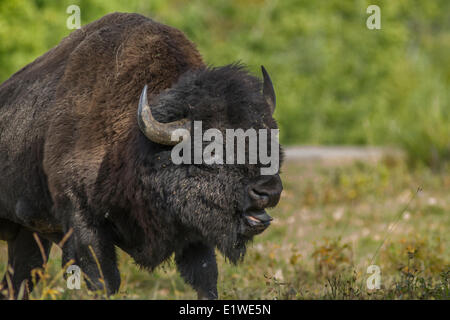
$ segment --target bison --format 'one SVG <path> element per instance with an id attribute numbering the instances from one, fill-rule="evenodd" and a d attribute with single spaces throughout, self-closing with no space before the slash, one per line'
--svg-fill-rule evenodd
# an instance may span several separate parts
<path id="1" fill-rule="evenodd" d="M 271 217 L 264 210 L 278 203 L 282 189 L 279 171 L 272 175 L 260 175 L 261 163 L 228 165 L 184 164 L 176 165 L 170 160 L 174 142 L 168 139 L 177 128 L 189 128 L 193 121 L 202 121 L 204 130 L 209 128 L 276 129 L 277 125 L 272 115 L 275 107 L 275 95 L 270 77 L 263 68 L 263 81 L 252 75 L 240 63 L 219 67 L 206 66 L 195 46 L 182 32 L 138 14 L 113 13 L 74 31 L 58 45 L 16 73 L 0 86 L 0 240 L 6 240 L 8 245 L 8 269 L 2 283 L 10 295 L 18 296 L 19 290 L 26 289 L 25 295 L 32 290 L 31 269 L 42 267 L 53 243 L 57 245 L 66 234 L 62 247 L 62 266 L 72 261 L 86 274 L 88 289 L 103 289 L 109 294 L 117 292 L 120 284 L 120 274 L 117 266 L 115 247 L 119 247 L 133 258 L 137 264 L 150 271 L 174 255 L 175 264 L 183 279 L 195 289 L 200 299 L 217 299 L 217 267 L 215 253 L 216 248 L 233 264 L 243 259 L 247 244 L 270 224 Z"/>

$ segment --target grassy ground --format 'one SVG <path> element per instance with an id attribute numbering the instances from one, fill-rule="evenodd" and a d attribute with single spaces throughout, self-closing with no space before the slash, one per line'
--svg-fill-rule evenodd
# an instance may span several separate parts
<path id="1" fill-rule="evenodd" d="M 358 163 L 344 166 L 320 166 L 289 163 L 284 168 L 283 178 L 285 189 L 279 206 L 270 212 L 275 219 L 273 225 L 255 240 L 249 249 L 245 261 L 237 266 L 228 265 L 219 255 L 219 294 L 222 299 L 434 299 L 449 299 L 450 265 L 449 232 L 450 226 L 450 173 L 435 174 L 426 169 L 409 170 L 404 164 L 393 161 L 385 161 L 375 166 Z M 171 261 L 159 268 L 152 274 L 140 270 L 126 254 L 120 252 L 119 256 L 122 284 L 120 292 L 113 299 L 196 299 L 194 291 L 182 281 Z M 83 283 L 81 290 L 68 290 L 63 279 L 57 274 L 60 270 L 60 250 L 54 247 L 48 268 L 46 285 L 41 284 L 31 298 L 80 299 L 96 298 L 93 294 L 88 294 Z M 366 288 L 367 268 L 370 264 L 379 265 L 381 272 L 381 289 L 371 290 Z M 6 265 L 6 245 L 0 243 L 0 272 L 4 272 Z"/>

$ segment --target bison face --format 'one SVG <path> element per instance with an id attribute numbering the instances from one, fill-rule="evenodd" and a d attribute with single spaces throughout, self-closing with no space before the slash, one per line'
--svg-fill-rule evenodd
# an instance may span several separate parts
<path id="1" fill-rule="evenodd" d="M 150 182 L 156 196 L 156 210 L 163 213 L 172 224 L 177 226 L 178 235 L 187 239 L 195 235 L 207 242 L 215 244 L 220 251 L 234 263 L 245 255 L 246 243 L 269 226 L 272 219 L 265 210 L 278 204 L 282 188 L 282 184 L 279 176 L 280 158 L 273 160 L 278 162 L 276 170 L 268 174 L 262 174 L 264 166 L 259 156 L 264 148 L 272 155 L 282 155 L 280 146 L 271 144 L 276 123 L 272 116 L 275 105 L 275 94 L 269 77 L 263 68 L 264 79 L 263 90 L 261 81 L 247 73 L 241 66 L 232 65 L 220 68 L 187 71 L 173 87 L 156 96 L 152 96 L 148 105 L 145 88 L 141 97 L 138 115 L 139 126 L 150 141 L 161 147 L 159 152 L 153 154 L 153 160 L 165 162 L 151 175 Z M 245 160 L 242 164 L 237 162 L 238 143 L 235 139 L 235 147 L 227 149 L 229 130 L 247 132 L 252 129 L 258 134 L 262 131 L 267 130 L 266 140 L 257 135 L 256 146 L 251 147 L 251 138 L 244 139 L 244 148 Z M 190 131 L 190 142 L 181 149 L 180 155 L 189 162 L 175 163 L 173 157 L 175 148 L 181 148 L 179 144 L 172 149 L 160 145 L 173 145 L 173 131 L 179 127 Z M 216 134 L 222 134 L 223 145 L 215 150 L 223 157 L 213 163 L 205 159 L 205 151 L 212 140 L 216 141 L 217 135 L 205 142 L 205 133 L 214 128 Z M 195 158 L 198 134 L 200 134 L 201 160 Z M 232 150 L 234 154 L 234 161 L 226 160 Z M 256 162 L 251 163 L 250 158 L 256 152 Z M 201 128 L 196 128 L 196 124 L 200 124 Z"/>

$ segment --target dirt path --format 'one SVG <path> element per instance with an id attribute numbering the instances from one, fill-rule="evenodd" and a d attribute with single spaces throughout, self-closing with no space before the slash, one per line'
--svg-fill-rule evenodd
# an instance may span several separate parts
<path id="1" fill-rule="evenodd" d="M 401 150 L 387 147 L 374 147 L 352 146 L 291 146 L 284 148 L 285 152 L 286 161 L 292 161 L 308 163 L 333 164 L 337 164 L 350 163 L 356 161 L 360 161 L 376 163 L 386 158 L 400 159 L 404 158 L 404 154 Z"/>

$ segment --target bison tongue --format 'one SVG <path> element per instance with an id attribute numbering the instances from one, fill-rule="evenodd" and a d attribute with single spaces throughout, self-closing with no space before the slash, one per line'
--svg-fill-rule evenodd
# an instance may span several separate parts
<path id="1" fill-rule="evenodd" d="M 263 211 L 248 213 L 247 215 L 247 219 L 251 225 L 262 224 L 266 224 L 273 220 L 273 218 L 269 215 L 267 214 L 265 210 L 261 210 Z"/>

